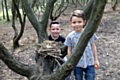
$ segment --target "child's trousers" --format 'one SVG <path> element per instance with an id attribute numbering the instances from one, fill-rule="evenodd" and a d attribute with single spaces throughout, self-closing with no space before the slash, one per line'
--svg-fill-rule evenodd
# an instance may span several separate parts
<path id="1" fill-rule="evenodd" d="M 85 80 L 90 80 L 95 80 L 95 70 L 94 65 L 90 66 L 87 66 L 87 68 L 76 67 L 74 71 L 75 79 L 76 80 L 84 80 L 83 78 L 85 78 Z M 85 77 L 83 77 L 83 76 L 84 76 Z"/>

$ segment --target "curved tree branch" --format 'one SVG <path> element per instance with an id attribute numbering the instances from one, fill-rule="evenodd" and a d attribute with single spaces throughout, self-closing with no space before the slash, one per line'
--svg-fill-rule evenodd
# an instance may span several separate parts
<path id="1" fill-rule="evenodd" d="M 32 10 L 28 2 L 28 0 L 21 0 L 22 4 L 22 5 L 27 16 L 33 26 L 37 33 L 38 36 L 39 34 L 39 26 L 40 28 L 39 23 Z"/>
<path id="2" fill-rule="evenodd" d="M 87 4 L 84 8 L 84 9 L 86 20 L 88 20 L 91 14 L 91 13 L 93 6 L 94 0 L 89 0 Z"/>
<path id="3" fill-rule="evenodd" d="M 10 54 L 6 48 L 1 44 L 3 43 L 0 43 L 0 58 L 10 69 L 19 74 L 23 76 L 26 76 L 27 78 L 31 77 L 31 76 L 34 72 L 34 67 L 32 66 L 26 65 L 22 63 L 21 63 L 13 58 L 12 54 L 11 56 Z"/>
<path id="4" fill-rule="evenodd" d="M 52 11 L 50 15 L 50 18 L 52 21 L 55 20 L 60 17 L 61 13 L 62 13 L 67 9 L 69 2 L 69 0 L 66 1 L 66 6 L 65 4 L 65 1 L 63 0 L 62 0 L 60 5 L 58 6 L 56 7 L 58 7 L 54 13 L 53 12 L 54 10 L 52 8 Z M 53 15 L 54 15 L 54 16 L 53 17 Z"/>
<path id="5" fill-rule="evenodd" d="M 50 16 L 50 14 L 54 6 L 54 3 L 58 0 L 48 0 L 46 4 L 46 7 L 41 20 L 40 22 L 40 26 L 39 31 L 41 34 L 40 33 L 39 37 L 42 36 L 42 40 L 48 39 L 47 30 L 48 21 Z M 39 44 L 40 43 L 44 41 L 39 40 Z"/>
<path id="6" fill-rule="evenodd" d="M 15 11 L 17 11 L 18 16 L 20 24 L 21 24 L 20 32 L 17 36 L 16 34 L 13 40 L 13 44 L 14 48 L 20 47 L 19 46 L 19 41 L 22 36 L 24 32 L 24 30 L 26 19 L 26 14 L 23 14 L 23 21 L 22 18 L 21 14 L 19 10 L 19 5 L 18 5 L 17 5 L 15 0 L 13 0 L 14 7 Z M 17 3 L 19 4 L 19 2 Z M 13 27 L 14 27 L 14 26 L 13 25 Z"/>
<path id="7" fill-rule="evenodd" d="M 35 29 L 37 33 L 38 37 L 39 41 L 38 39 L 39 43 L 41 43 L 46 39 L 48 38 L 47 31 L 46 33 L 48 21 L 49 19 L 49 15 L 52 9 L 50 8 L 53 7 L 53 6 L 56 1 L 57 0 L 51 0 L 47 1 L 46 8 L 45 7 L 45 12 L 44 12 L 41 20 L 40 23 L 39 23 L 32 10 L 28 2 L 28 0 L 21 0 L 22 2 L 23 7 L 25 12 L 26 13 L 28 18 Z"/>

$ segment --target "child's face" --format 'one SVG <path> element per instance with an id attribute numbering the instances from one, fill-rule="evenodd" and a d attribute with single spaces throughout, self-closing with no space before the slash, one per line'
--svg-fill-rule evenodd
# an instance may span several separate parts
<path id="1" fill-rule="evenodd" d="M 72 27 L 73 27 L 76 32 L 81 32 L 83 28 L 84 24 L 85 26 L 86 20 L 84 20 L 80 17 L 73 16 L 70 23 Z"/>
<path id="2" fill-rule="evenodd" d="M 54 37 L 58 37 L 62 29 L 60 28 L 60 24 L 52 24 L 50 29 L 48 30 L 50 31 L 52 36 Z"/>

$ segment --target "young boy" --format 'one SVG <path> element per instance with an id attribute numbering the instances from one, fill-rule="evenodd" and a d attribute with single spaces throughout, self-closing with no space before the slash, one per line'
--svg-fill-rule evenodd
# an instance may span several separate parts
<path id="1" fill-rule="evenodd" d="M 52 40 L 58 42 L 64 43 L 65 39 L 65 38 L 60 35 L 60 34 L 62 30 L 61 26 L 60 28 L 60 23 L 56 21 L 52 21 L 50 24 L 50 26 L 49 30 L 51 34 L 50 36 L 49 34 L 49 38 L 48 36 L 49 40 Z"/>
<path id="2" fill-rule="evenodd" d="M 63 29 L 60 27 L 60 23 L 56 21 L 52 21 L 50 24 L 50 26 L 49 30 L 51 34 L 48 36 L 49 40 L 53 40 L 52 41 L 64 43 L 65 42 L 65 38 L 62 36 L 60 34 Z M 66 61 L 66 57 L 64 57 L 63 60 Z"/>
<path id="3" fill-rule="evenodd" d="M 58 42 L 64 43 L 65 42 L 65 38 L 60 35 L 62 28 L 60 27 L 60 23 L 56 21 L 54 21 L 50 23 L 50 27 L 49 30 L 51 34 L 50 36 L 49 34 L 49 40 L 52 40 Z M 64 80 L 70 80 L 70 76 L 69 76 Z M 63 60 L 66 61 L 66 57 L 64 57 Z M 63 62 L 60 62 L 60 64 L 63 64 Z"/>
<path id="4" fill-rule="evenodd" d="M 62 30 L 61 26 L 60 28 L 60 23 L 56 21 L 52 21 L 50 24 L 50 29 L 49 27 L 50 35 L 49 34 L 48 39 L 52 41 L 64 43 L 65 39 L 65 38 L 60 35 L 60 34 Z M 35 58 L 36 62 L 37 62 L 39 55 L 40 54 L 36 54 Z"/>
<path id="5" fill-rule="evenodd" d="M 85 74 L 85 80 L 95 80 L 95 70 L 94 65 L 98 66 L 95 68 L 99 68 L 100 67 L 97 55 L 97 52 L 96 47 L 94 42 L 95 42 L 96 39 L 97 41 L 97 36 L 94 34 L 90 41 L 89 41 L 87 46 L 85 50 L 83 55 L 76 66 L 74 71 L 75 79 L 78 80 L 84 80 L 83 78 L 84 72 Z M 66 37 L 66 41 L 64 43 L 67 47 L 68 45 L 68 58 L 69 58 L 72 52 L 75 48 L 80 37 L 83 31 L 83 28 L 86 23 L 85 16 L 84 12 L 80 10 L 75 10 L 71 16 L 70 19 L 70 24 L 73 28 L 75 30 L 68 34 L 68 36 Z"/>

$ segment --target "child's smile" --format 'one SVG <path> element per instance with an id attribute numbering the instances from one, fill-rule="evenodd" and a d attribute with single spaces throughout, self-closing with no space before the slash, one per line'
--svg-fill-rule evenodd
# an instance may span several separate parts
<path id="1" fill-rule="evenodd" d="M 85 24 L 87 22 L 80 17 L 73 16 L 70 24 L 71 24 L 72 28 L 73 27 L 76 32 L 81 32 L 83 28 L 83 27 Z"/>

